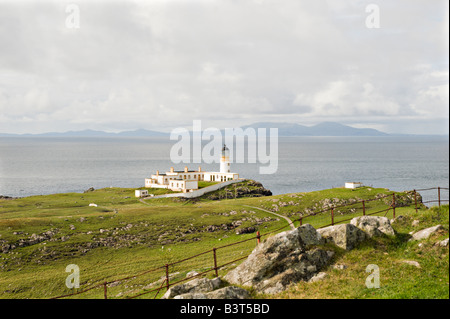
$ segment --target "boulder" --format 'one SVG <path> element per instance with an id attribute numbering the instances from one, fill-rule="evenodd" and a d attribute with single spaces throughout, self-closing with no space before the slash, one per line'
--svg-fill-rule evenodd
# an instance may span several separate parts
<path id="1" fill-rule="evenodd" d="M 323 228 L 317 230 L 324 238 L 326 242 L 332 242 L 337 246 L 344 249 L 349 250 L 353 249 L 358 243 L 364 241 L 368 235 L 363 231 L 355 226 L 351 224 L 342 224 L 340 225 L 331 226 Z"/>
<path id="2" fill-rule="evenodd" d="M 307 224 L 293 230 L 283 232 L 269 238 L 256 247 L 246 260 L 224 277 L 228 282 L 246 287 L 252 287 L 259 292 L 266 293 L 276 293 L 286 289 L 289 284 L 303 280 L 307 281 L 321 269 L 328 264 L 333 255 L 333 252 L 328 252 L 315 246 L 323 243 L 323 239 L 311 225 Z"/>
<path id="3" fill-rule="evenodd" d="M 176 285 L 170 288 L 160 299 L 170 299 L 176 296 L 189 293 L 193 294 L 198 293 L 203 293 L 210 292 L 223 286 L 223 282 L 219 277 L 212 279 L 202 278 L 198 278 L 182 284 Z"/>
<path id="4" fill-rule="evenodd" d="M 188 293 L 175 296 L 174 299 L 250 299 L 251 297 L 248 291 L 242 288 L 237 287 L 233 286 L 226 286 L 228 287 L 221 288 L 210 292 L 202 293 Z"/>
<path id="5" fill-rule="evenodd" d="M 442 229 L 443 229 L 442 225 L 438 225 L 424 229 L 421 230 L 412 234 L 412 238 L 409 240 L 412 241 L 426 239 L 430 237 L 433 234 Z"/>
<path id="6" fill-rule="evenodd" d="M 363 216 L 357 217 L 352 219 L 350 223 L 355 226 L 362 230 L 369 235 L 369 237 L 386 235 L 393 236 L 395 235 L 395 231 L 394 231 L 388 218 L 379 216 Z"/>

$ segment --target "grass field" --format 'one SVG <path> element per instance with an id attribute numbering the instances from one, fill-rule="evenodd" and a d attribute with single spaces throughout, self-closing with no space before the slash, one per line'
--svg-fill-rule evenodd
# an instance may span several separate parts
<path id="1" fill-rule="evenodd" d="M 357 190 L 333 189 L 316 192 L 221 200 L 186 201 L 175 198 L 146 199 L 144 203 L 134 197 L 134 189 L 107 188 L 85 193 L 71 193 L 29 197 L 11 200 L 0 199 L 0 298 L 47 298 L 79 291 L 108 280 L 108 298 L 121 298 L 133 296 L 160 286 L 165 275 L 165 265 L 208 251 L 203 255 L 169 266 L 170 282 L 184 279 L 187 272 L 212 270 L 214 266 L 212 249 L 255 237 L 255 233 L 237 235 L 235 229 L 253 227 L 263 235 L 275 231 L 288 230 L 286 221 L 266 212 L 248 207 L 253 206 L 273 211 L 293 219 L 303 216 L 303 222 L 319 227 L 329 224 L 331 215 L 327 212 L 307 218 L 308 213 L 325 207 L 330 203 L 341 204 L 363 199 L 368 199 L 390 193 L 387 189 L 362 188 Z M 424 250 L 418 255 L 417 244 L 402 241 L 411 227 L 406 225 L 398 225 L 401 236 L 394 240 L 380 239 L 349 253 L 338 253 L 339 262 L 348 264 L 348 268 L 341 272 L 330 270 L 330 277 L 323 283 L 329 287 L 325 290 L 318 285 L 302 283 L 275 298 L 439 298 L 448 296 L 448 248 L 438 252 L 439 257 L 446 254 L 447 258 L 433 257 L 436 249 Z M 386 276 L 383 280 L 402 278 L 402 283 L 386 285 L 375 291 L 356 288 L 356 277 L 367 276 L 364 270 L 368 261 L 378 264 Z M 256 245 L 256 240 L 252 239 L 241 244 L 217 249 L 218 275 L 223 275 L 239 261 L 220 268 L 224 264 L 248 255 Z M 417 217 L 414 208 L 398 207 L 396 213 L 421 220 L 421 226 L 435 223 L 436 212 L 421 205 Z M 80 289 L 68 289 L 65 284 L 68 274 L 66 266 L 76 264 L 80 270 Z M 361 203 L 335 210 L 334 222 L 362 214 Z M 429 277 L 420 276 L 420 270 L 407 268 L 400 260 L 414 257 L 426 269 L 431 268 Z M 103 288 L 99 287 L 69 298 L 103 298 Z M 366 205 L 367 214 L 388 207 L 385 198 Z M 440 214 L 440 222 L 447 230 L 441 235 L 448 237 L 448 205 Z M 159 267 L 155 271 L 122 281 L 112 282 L 117 279 L 136 275 Z M 388 270 L 391 264 L 395 264 L 397 273 Z M 404 291 L 409 284 L 420 288 Z M 155 294 L 149 293 L 139 298 L 153 298 Z M 161 190 L 150 190 L 150 194 L 160 194 Z M 344 282 L 345 288 L 336 288 Z M 215 276 L 213 270 L 206 275 Z M 433 283 L 435 288 L 425 288 Z M 388 217 L 392 217 L 392 211 L 388 211 Z M 427 285 L 419 284 L 426 279 Z M 397 269 L 403 270 L 400 277 Z M 92 202 L 98 206 L 89 206 Z"/>

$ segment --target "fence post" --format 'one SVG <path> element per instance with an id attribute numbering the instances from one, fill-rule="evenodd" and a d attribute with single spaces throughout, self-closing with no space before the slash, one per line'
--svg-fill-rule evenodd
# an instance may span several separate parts
<path id="1" fill-rule="evenodd" d="M 216 248 L 213 248 L 214 264 L 214 268 L 216 277 L 218 277 L 217 261 L 216 252 Z"/>
<path id="2" fill-rule="evenodd" d="M 395 192 L 391 195 L 393 195 L 393 200 L 392 204 L 393 208 L 393 217 L 395 220 L 395 206 L 396 208 L 395 204 L 396 206 L 395 197 Z"/>
<path id="3" fill-rule="evenodd" d="M 260 233 L 261 232 L 257 231 L 257 237 L 256 235 L 257 239 L 257 244 L 261 243 L 260 242 L 260 236 L 261 238 Z"/>
<path id="4" fill-rule="evenodd" d="M 169 265 L 167 264 L 165 264 L 166 276 L 166 289 L 168 290 L 170 285 L 169 282 Z"/>
<path id="5" fill-rule="evenodd" d="M 441 200 L 440 191 L 440 187 L 438 187 L 438 202 L 439 208 L 441 205 Z"/>
<path id="6" fill-rule="evenodd" d="M 363 216 L 365 216 L 365 201 L 364 200 L 362 201 L 363 207 Z"/>
<path id="7" fill-rule="evenodd" d="M 107 284 L 106 280 L 103 284 L 104 290 L 104 299 L 107 299 Z"/>
<path id="8" fill-rule="evenodd" d="M 334 210 L 335 209 L 331 208 L 331 225 L 334 225 Z"/>
<path id="9" fill-rule="evenodd" d="M 414 190 L 414 194 L 415 206 L 416 214 L 418 212 L 417 201 L 417 193 L 415 189 Z"/>

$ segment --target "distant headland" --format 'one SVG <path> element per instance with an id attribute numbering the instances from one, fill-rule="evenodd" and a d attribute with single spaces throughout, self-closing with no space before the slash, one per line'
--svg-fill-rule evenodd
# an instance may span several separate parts
<path id="1" fill-rule="evenodd" d="M 374 129 L 368 128 L 357 128 L 334 122 L 324 122 L 311 126 L 306 126 L 294 123 L 268 122 L 261 122 L 243 126 L 242 129 L 251 128 L 278 128 L 278 135 L 281 136 L 389 136 L 390 134 Z M 0 137 L 158 137 L 169 136 L 170 133 L 144 129 L 133 130 L 118 132 L 109 132 L 87 129 L 87 130 L 59 132 L 50 132 L 33 134 L 29 133 L 23 134 L 0 133 Z"/>

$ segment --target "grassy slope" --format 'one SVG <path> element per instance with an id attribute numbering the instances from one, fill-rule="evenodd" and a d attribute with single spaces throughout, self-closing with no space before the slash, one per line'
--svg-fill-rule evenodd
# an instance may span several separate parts
<path id="1" fill-rule="evenodd" d="M 439 209 L 435 208 L 427 210 L 420 210 L 418 214 L 412 209 L 403 208 L 398 212 L 406 218 L 400 222 L 394 223 L 393 227 L 397 232 L 397 236 L 393 238 L 376 238 L 364 243 L 357 248 L 349 252 L 337 251 L 334 263 L 341 265 L 346 265 L 347 269 L 336 269 L 331 266 L 324 270 L 328 275 L 324 280 L 313 283 L 302 282 L 295 285 L 290 289 L 276 296 L 263 296 L 270 298 L 290 298 L 323 299 L 328 298 L 339 299 L 346 298 L 359 299 L 374 298 L 379 299 L 383 298 L 402 299 L 420 298 L 449 299 L 449 248 L 436 245 L 438 241 L 448 238 L 448 219 L 449 215 L 448 204 Z M 409 232 L 437 225 L 442 224 L 445 229 L 425 240 L 409 242 Z M 380 270 L 380 288 L 367 288 L 365 282 L 368 275 L 366 268 L 370 263 L 378 266 Z M 415 261 L 419 263 L 420 268 L 406 263 L 403 261 Z M 413 227 L 412 220 L 420 220 L 419 226 Z"/>
<path id="2" fill-rule="evenodd" d="M 277 212 L 293 218 L 299 216 L 303 210 L 317 208 L 317 203 L 325 198 L 372 198 L 375 194 L 386 193 L 386 189 L 362 189 L 355 191 L 337 189 L 301 194 L 289 194 L 266 197 L 243 198 L 215 201 L 180 201 L 176 199 L 150 199 L 146 201 L 147 205 L 134 198 L 134 189 L 109 188 L 83 194 L 73 193 L 31 197 L 13 200 L 0 200 L 0 243 L 14 243 L 31 235 L 57 229 L 56 241 L 44 241 L 34 245 L 14 249 L 0 255 L 0 298 L 46 298 L 71 292 L 65 287 L 66 265 L 75 264 L 80 267 L 81 289 L 103 281 L 121 278 L 179 260 L 216 247 L 255 236 L 255 234 L 236 235 L 233 229 L 228 230 L 204 231 L 207 225 L 219 226 L 247 218 L 240 227 L 255 226 L 262 234 L 286 225 L 285 220 L 275 220 L 274 216 L 259 210 L 252 214 L 246 205 L 272 209 L 274 204 L 287 203 L 279 206 Z M 309 284 L 302 289 L 303 284 L 279 297 L 285 298 L 326 298 L 330 297 L 351 298 L 384 297 L 415 297 L 414 293 L 399 292 L 395 285 L 383 289 L 384 271 L 393 260 L 387 258 L 416 258 L 414 244 L 396 241 L 381 242 L 341 256 L 339 262 L 347 263 L 349 268 L 339 273 L 331 269 L 328 289 L 317 289 L 323 285 Z M 155 272 L 109 286 L 108 293 L 111 298 L 135 295 L 159 280 L 164 274 L 164 268 Z M 365 265 L 381 252 L 383 259 L 375 259 L 382 270 L 382 287 L 377 292 L 351 288 L 357 276 L 366 278 Z M 182 279 L 189 270 L 201 271 L 213 266 L 212 252 L 170 267 L 171 281 Z M 445 261 L 434 259 L 424 253 L 424 259 L 418 260 L 424 269 L 429 264 L 435 277 L 430 277 L 430 283 L 443 283 L 447 285 L 446 295 L 448 299 L 448 251 L 447 247 L 446 270 L 442 271 Z M 256 244 L 253 239 L 242 244 L 218 250 L 218 265 L 249 254 Z M 102 240 L 117 240 L 118 247 L 101 246 L 84 252 L 85 244 Z M 417 275 L 417 270 L 408 268 L 401 285 L 409 285 L 421 279 L 424 275 Z M 434 294 L 432 288 L 417 292 L 417 297 L 424 298 L 446 297 L 441 286 Z M 318 227 L 329 222 L 329 216 L 321 215 L 304 221 Z M 94 289 L 78 298 L 102 298 L 102 289 Z M 340 289 L 332 279 L 334 272 L 342 277 L 338 282 L 346 282 Z M 271 221 L 256 225 L 256 218 L 272 217 Z M 385 204 L 374 202 L 368 211 L 377 209 Z M 414 210 L 399 207 L 398 212 L 413 214 Z M 225 274 L 232 265 L 219 270 L 219 275 Z M 441 215 L 447 216 L 443 223 L 448 228 L 448 210 Z M 419 218 L 425 218 L 423 214 L 430 211 L 421 208 Z M 99 207 L 88 207 L 89 203 L 96 203 Z M 61 236 L 66 236 L 68 240 L 61 242 Z M 400 231 L 408 231 L 406 224 Z M 133 226 L 128 229 L 122 229 L 129 224 Z M 143 298 L 153 298 L 152 293 Z M 387 249 L 389 255 L 385 255 L 383 249 Z M 100 229 L 106 229 L 106 232 L 100 233 Z M 354 273 L 350 278 L 343 277 Z M 405 264 L 399 264 L 401 270 Z M 398 271 L 393 277 L 398 278 Z M 80 221 L 81 216 L 87 220 Z M 237 214 L 229 214 L 233 210 Z"/>

